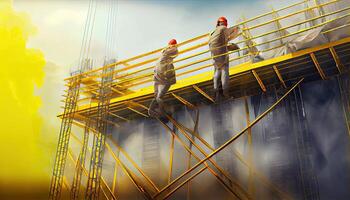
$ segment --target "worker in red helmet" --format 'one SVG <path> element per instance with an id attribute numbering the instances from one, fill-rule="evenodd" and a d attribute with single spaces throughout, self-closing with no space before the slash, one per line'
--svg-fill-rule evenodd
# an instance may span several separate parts
<path id="1" fill-rule="evenodd" d="M 214 31 L 210 33 L 209 42 L 209 48 L 213 57 L 214 73 L 214 77 L 213 77 L 215 96 L 217 102 L 220 96 L 219 87 L 221 83 L 221 85 L 223 90 L 223 94 L 226 99 L 230 98 L 229 93 L 229 55 L 225 55 L 219 56 L 233 50 L 238 49 L 238 46 L 234 44 L 228 46 L 228 42 L 236 38 L 239 34 L 239 29 L 237 26 L 228 28 L 228 23 L 226 17 L 220 17 L 217 21 L 216 27 Z"/>
<path id="2" fill-rule="evenodd" d="M 178 55 L 177 42 L 175 39 L 171 39 L 168 43 L 167 47 L 162 50 L 161 55 L 155 66 L 154 73 L 154 98 L 151 103 L 149 107 L 149 111 L 148 112 L 150 116 L 155 116 L 157 112 L 162 115 L 165 114 L 164 103 L 163 97 L 165 96 L 171 85 L 176 84 L 176 77 L 173 63 L 173 59 Z M 155 111 L 156 107 L 155 102 L 158 104 L 159 112 Z"/>

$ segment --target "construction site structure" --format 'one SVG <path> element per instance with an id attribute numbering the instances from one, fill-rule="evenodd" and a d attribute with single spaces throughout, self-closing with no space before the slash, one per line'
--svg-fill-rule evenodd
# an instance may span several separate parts
<path id="1" fill-rule="evenodd" d="M 328 156 L 315 147 L 321 142 L 315 136 L 324 132 L 319 127 L 327 126 L 336 131 L 330 134 L 340 134 L 342 146 L 347 146 L 350 133 L 350 77 L 349 73 L 350 59 L 350 3 L 344 0 L 329 0 L 325 1 L 306 0 L 248 19 L 243 17 L 237 25 L 241 28 L 241 35 L 234 41 L 241 49 L 227 52 L 230 56 L 230 93 L 235 99 L 221 102 L 214 102 L 212 80 L 212 57 L 208 48 L 208 33 L 178 43 L 179 55 L 174 61 L 177 83 L 171 87 L 165 98 L 166 105 L 172 110 L 172 115 L 167 115 L 168 123 L 148 115 L 148 108 L 153 98 L 153 70 L 162 48 L 123 60 L 106 62 L 103 67 L 91 68 L 91 59 L 81 63 L 79 70 L 66 79 L 66 90 L 63 113 L 58 116 L 62 120 L 50 190 L 50 199 L 279 199 L 334 199 L 350 195 L 339 187 L 335 194 L 329 192 L 331 186 L 325 186 L 326 175 L 317 174 L 318 164 L 327 163 Z M 302 42 L 302 47 L 291 45 L 300 38 L 318 32 L 317 41 Z M 338 166 L 337 170 L 343 172 L 347 163 Z M 327 42 L 319 42 L 318 37 L 327 38 Z M 347 183 L 347 178 L 340 178 L 338 182 Z M 322 111 L 327 108 L 334 111 Z M 320 122 L 321 118 L 329 120 Z M 318 113 L 326 114 L 321 117 Z"/>

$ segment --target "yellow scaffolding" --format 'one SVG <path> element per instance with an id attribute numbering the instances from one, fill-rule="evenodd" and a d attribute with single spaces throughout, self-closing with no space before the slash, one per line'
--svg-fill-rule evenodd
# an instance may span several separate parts
<path id="1" fill-rule="evenodd" d="M 236 98 L 244 97 L 247 126 L 223 145 L 216 149 L 212 147 L 201 137 L 196 128 L 197 124 L 193 130 L 186 127 L 169 116 L 170 121 L 178 131 L 178 135 L 166 124 L 159 120 L 171 137 L 169 158 L 168 180 L 167 185 L 163 187 L 155 184 L 150 178 L 124 150 L 111 138 L 107 138 L 106 149 L 112 156 L 115 162 L 112 185 L 108 185 L 102 176 L 100 186 L 106 199 L 118 199 L 118 193 L 116 189 L 118 180 L 117 175 L 121 168 L 145 199 L 166 199 L 183 186 L 207 169 L 231 195 L 235 199 L 254 199 L 255 193 L 255 184 L 259 181 L 283 199 L 292 199 L 291 196 L 272 183 L 254 168 L 253 160 L 251 128 L 268 113 L 274 109 L 287 95 L 303 81 L 327 79 L 332 68 L 328 63 L 335 63 L 336 72 L 331 76 L 345 73 L 348 69 L 348 63 L 344 63 L 344 57 L 349 56 L 350 46 L 350 38 L 346 38 L 336 41 L 262 61 L 254 63 L 249 59 L 251 55 L 255 56 L 261 53 L 271 52 L 283 46 L 283 40 L 350 16 L 349 11 L 350 7 L 341 8 L 331 12 L 325 12 L 323 7 L 337 3 L 342 0 L 332 0 L 322 3 L 315 1 L 313 5 L 309 6 L 310 0 L 305 0 L 249 19 L 245 19 L 236 25 L 242 27 L 241 39 L 235 43 L 244 47 L 215 57 L 246 51 L 250 53 L 230 58 L 230 84 L 234 86 L 231 90 L 231 94 Z M 136 118 L 145 118 L 149 117 L 147 113 L 149 103 L 153 97 L 152 81 L 154 64 L 163 47 L 155 50 L 75 75 L 65 79 L 67 88 L 64 103 L 69 104 L 72 97 L 72 88 L 78 88 L 80 96 L 77 100 L 76 105 L 59 117 L 65 120 L 69 119 L 72 124 L 88 130 L 95 135 L 100 133 L 96 127 L 90 126 L 99 120 L 112 126 L 121 127 L 122 123 L 130 121 Z M 175 70 L 178 82 L 172 87 L 164 99 L 171 101 L 184 105 L 190 109 L 196 111 L 196 102 L 214 103 L 211 87 L 213 73 L 209 68 L 213 66 L 210 62 L 213 58 L 207 48 L 209 35 L 206 33 L 177 44 L 180 50 L 178 59 L 173 61 L 177 66 Z M 245 133 L 247 134 L 249 149 L 247 161 L 235 149 L 233 155 L 249 170 L 249 181 L 247 190 L 211 158 Z M 277 84 L 290 89 L 268 109 L 254 120 L 250 121 L 248 104 L 246 96 L 253 94 L 268 91 L 269 87 Z M 175 140 L 188 152 L 190 164 L 192 157 L 199 161 L 194 166 L 189 165 L 188 170 L 178 177 L 173 179 L 174 148 Z M 102 80 L 107 77 L 111 77 L 111 81 L 102 86 L 110 88 L 110 98 L 107 113 L 110 118 L 101 118 L 98 114 L 98 109 Z M 304 15 L 314 13 L 309 19 L 303 20 L 284 26 L 282 22 L 291 19 L 297 15 Z M 348 23 L 323 32 L 325 34 L 348 27 Z M 309 23 L 313 25 L 300 30 L 290 31 L 295 27 Z M 113 143 L 113 147 L 117 148 L 121 155 L 125 156 L 126 160 L 122 160 L 114 151 L 109 143 Z M 281 42 L 264 50 L 259 47 L 278 41 Z M 267 25 L 275 25 L 275 30 L 264 31 Z M 260 40 L 269 35 L 276 36 L 267 41 Z M 78 166 L 79 164 L 69 151 L 69 156 Z M 60 187 L 62 180 L 58 178 L 55 183 Z M 88 174 L 84 166 L 80 166 L 86 176 Z M 64 141 L 66 146 L 70 140 L 66 137 Z M 192 146 L 199 150 L 193 152 Z M 261 20 L 268 17 L 272 20 Z M 79 140 L 76 136 L 72 135 L 75 140 Z M 282 11 L 289 14 L 281 15 Z M 317 25 L 316 20 L 322 21 Z M 106 73 L 111 68 L 116 68 Z M 204 159 L 199 158 L 204 155 Z"/>

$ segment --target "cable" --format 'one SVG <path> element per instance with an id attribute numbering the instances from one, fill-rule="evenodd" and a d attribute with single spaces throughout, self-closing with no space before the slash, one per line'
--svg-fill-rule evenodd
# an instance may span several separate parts
<path id="1" fill-rule="evenodd" d="M 116 21 L 117 11 L 116 2 L 118 1 L 113 1 L 115 2 L 114 4 L 112 0 L 111 8 L 112 7 L 110 23 L 110 27 L 111 26 L 108 38 L 109 43 L 108 41 L 109 48 L 108 49 L 107 56 L 110 60 L 113 57 L 112 53 L 113 51 L 115 38 L 116 26 Z"/>
<path id="2" fill-rule="evenodd" d="M 87 14 L 86 18 L 85 23 L 83 34 L 81 45 L 80 52 L 78 60 L 78 64 L 81 70 L 83 67 L 82 68 L 83 64 L 83 54 L 84 48 L 86 41 L 86 35 L 90 20 L 90 14 L 91 10 L 92 0 L 90 0 L 89 3 L 88 11 Z"/>
<path id="3" fill-rule="evenodd" d="M 113 18 L 114 21 L 113 26 L 112 42 L 111 45 L 112 43 L 111 53 L 110 51 L 111 55 L 110 55 L 112 58 L 114 50 L 116 50 L 117 36 L 117 21 L 118 5 L 118 1 L 114 1 L 115 3 L 115 5 L 113 6 L 115 9 L 115 14 Z"/>
<path id="4" fill-rule="evenodd" d="M 104 52 L 105 60 L 108 59 L 107 56 L 108 58 L 107 54 L 109 46 L 108 39 L 110 28 L 109 23 L 110 25 L 111 10 L 112 8 L 110 4 L 111 4 L 111 1 L 108 1 L 108 3 L 106 3 L 108 9 L 107 14 L 108 12 L 107 21 L 106 31 L 105 38 L 105 50 Z"/>
<path id="5" fill-rule="evenodd" d="M 97 2 L 96 0 L 95 7 L 93 16 L 92 27 L 90 32 L 90 36 L 88 44 L 87 57 L 91 56 L 90 55 L 91 39 L 93 34 L 94 24 L 95 26 L 95 21 L 97 6 Z"/>

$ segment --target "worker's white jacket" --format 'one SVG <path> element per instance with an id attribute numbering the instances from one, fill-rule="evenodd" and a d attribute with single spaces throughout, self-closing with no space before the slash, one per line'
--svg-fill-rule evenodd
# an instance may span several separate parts
<path id="1" fill-rule="evenodd" d="M 162 84 L 171 84 L 171 85 L 176 83 L 176 77 L 175 73 L 174 66 L 172 63 L 174 58 L 178 55 L 178 50 L 176 46 L 169 46 L 162 50 L 161 55 L 155 67 L 154 74 L 154 80 L 157 81 Z"/>
<path id="2" fill-rule="evenodd" d="M 211 52 L 212 56 L 223 54 L 228 52 L 227 45 L 229 41 L 237 37 L 238 35 L 238 30 L 236 27 L 232 27 L 228 28 L 222 25 L 221 26 L 217 26 L 215 30 L 214 31 L 210 33 L 209 42 L 209 48 Z M 223 67 L 223 66 L 229 62 L 229 56 L 227 55 L 223 55 L 225 56 L 220 56 L 213 59 L 213 61 L 214 67 L 219 68 Z"/>

